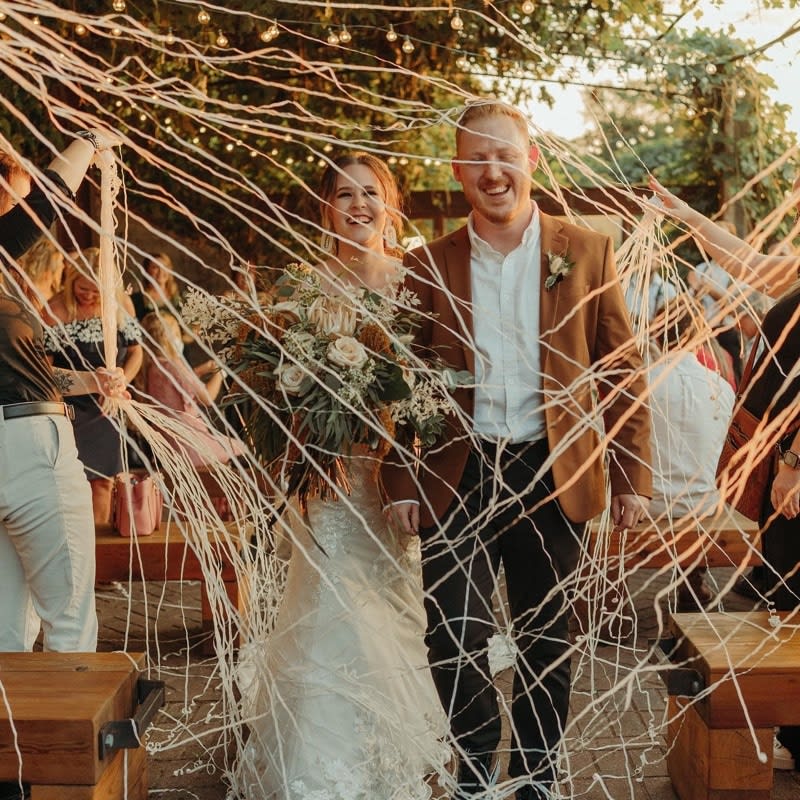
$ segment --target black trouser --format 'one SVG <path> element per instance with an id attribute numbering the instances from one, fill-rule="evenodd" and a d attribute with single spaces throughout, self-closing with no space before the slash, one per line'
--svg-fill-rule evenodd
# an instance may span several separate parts
<path id="1" fill-rule="evenodd" d="M 795 611 L 800 605 L 800 519 L 789 520 L 780 514 L 774 517 L 762 534 L 762 550 L 767 578 L 767 586 L 775 584 L 773 588 L 767 592 L 766 597 L 774 602 L 776 611 Z M 780 728 L 779 739 L 783 745 L 789 749 L 800 766 L 800 726 L 784 726 Z M 761 521 L 762 527 L 775 513 L 771 505 L 767 499 Z"/>
<path id="2" fill-rule="evenodd" d="M 440 525 L 422 530 L 423 572 L 427 593 L 428 644 L 433 676 L 459 746 L 472 755 L 492 753 L 499 743 L 501 727 L 496 693 L 488 669 L 487 640 L 498 629 L 492 607 L 499 568 L 503 563 L 507 594 L 513 621 L 513 637 L 520 652 L 515 669 L 512 705 L 512 750 L 508 773 L 513 777 L 528 776 L 543 784 L 553 783 L 555 762 L 568 711 L 570 684 L 568 583 L 577 566 L 583 525 L 573 526 L 552 498 L 552 477 L 548 471 L 536 479 L 548 454 L 546 440 L 525 446 L 513 445 L 499 454 L 491 443 L 470 454 L 457 496 Z"/>

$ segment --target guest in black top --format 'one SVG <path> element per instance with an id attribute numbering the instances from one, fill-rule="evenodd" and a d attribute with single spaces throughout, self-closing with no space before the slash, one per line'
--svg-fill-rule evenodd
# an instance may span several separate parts
<path id="1" fill-rule="evenodd" d="M 4 256 L 4 284 L 0 289 L 0 651 L 30 650 L 42 629 L 44 650 L 62 651 L 92 651 L 96 649 L 97 627 L 94 598 L 94 535 L 90 490 L 78 457 L 64 395 L 95 393 L 111 396 L 125 396 L 125 381 L 121 370 L 99 370 L 95 373 L 52 369 L 44 353 L 43 332 L 35 303 L 26 294 L 27 283 L 9 260 L 19 255 L 40 236 L 55 214 L 55 204 L 46 192 L 55 185 L 74 192 L 94 154 L 94 141 L 80 139 L 72 143 L 52 164 L 53 174 L 26 197 L 31 180 L 15 159 L 0 159 L 0 251 Z"/>

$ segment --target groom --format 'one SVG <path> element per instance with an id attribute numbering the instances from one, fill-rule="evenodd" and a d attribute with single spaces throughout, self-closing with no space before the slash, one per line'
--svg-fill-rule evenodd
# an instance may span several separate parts
<path id="1" fill-rule="evenodd" d="M 407 532 L 422 536 L 430 665 L 444 708 L 449 714 L 459 754 L 457 798 L 481 793 L 492 778 L 501 728 L 497 696 L 488 669 L 487 640 L 497 628 L 492 600 L 502 563 L 517 649 L 512 704 L 512 746 L 508 774 L 518 782 L 518 800 L 549 798 L 568 709 L 570 685 L 569 586 L 574 579 L 585 522 L 600 513 L 606 504 L 605 460 L 610 474 L 612 519 L 618 528 L 633 527 L 645 515 L 651 490 L 648 411 L 640 401 L 646 388 L 616 271 L 610 238 L 541 213 L 531 198 L 532 176 L 539 156 L 522 113 L 506 104 L 490 101 L 469 104 L 458 122 L 453 170 L 472 209 L 466 226 L 406 256 L 409 287 L 418 294 L 425 320 L 418 337 L 420 355 L 435 354 L 451 366 L 474 373 L 474 387 L 457 389 L 456 397 L 462 413 L 452 416 L 439 443 L 424 453 L 418 467 L 397 455 L 383 465 L 382 476 L 389 512 Z"/>

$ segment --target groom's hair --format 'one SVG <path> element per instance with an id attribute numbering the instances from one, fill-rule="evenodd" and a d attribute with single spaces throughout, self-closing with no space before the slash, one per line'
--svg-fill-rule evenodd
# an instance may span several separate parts
<path id="1" fill-rule="evenodd" d="M 512 120 L 526 140 L 530 140 L 531 136 L 528 121 L 519 109 L 506 103 L 494 100 L 476 100 L 467 104 L 456 122 L 456 145 L 458 146 L 459 139 L 461 132 L 473 122 L 495 116 L 505 116 Z"/>

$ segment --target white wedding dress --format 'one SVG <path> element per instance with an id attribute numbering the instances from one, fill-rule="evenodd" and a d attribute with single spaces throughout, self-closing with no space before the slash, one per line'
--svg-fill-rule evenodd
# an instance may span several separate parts
<path id="1" fill-rule="evenodd" d="M 309 500 L 306 522 L 296 527 L 285 592 L 273 632 L 264 642 L 245 646 L 241 657 L 239 681 L 249 736 L 237 763 L 234 785 L 245 800 L 419 800 L 430 797 L 432 776 L 443 776 L 450 753 L 447 743 L 448 726 L 430 675 L 423 638 L 425 625 L 420 574 L 419 540 L 393 532 L 385 523 L 378 494 L 376 460 L 364 457 L 350 459 L 351 494 L 336 501 Z"/>

